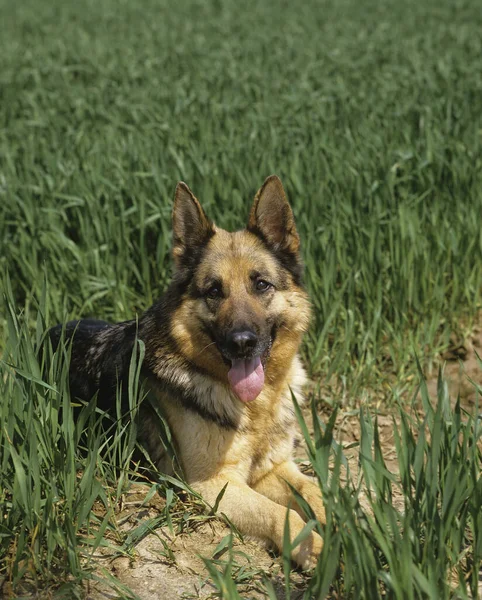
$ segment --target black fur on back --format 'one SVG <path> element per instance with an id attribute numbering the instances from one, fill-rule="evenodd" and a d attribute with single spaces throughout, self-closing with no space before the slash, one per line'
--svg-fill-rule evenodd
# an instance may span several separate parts
<path id="1" fill-rule="evenodd" d="M 65 340 L 72 340 L 69 380 L 71 396 L 88 402 L 98 390 L 97 406 L 103 410 L 108 410 L 114 408 L 117 387 L 120 381 L 126 380 L 136 335 L 137 326 L 136 321 L 129 321 L 113 325 L 101 320 L 87 319 L 83 319 L 68 322 L 65 326 Z M 49 330 L 49 335 L 55 351 L 61 339 L 62 325 L 56 325 Z M 123 396 L 127 390 L 127 386 L 123 385 Z"/>

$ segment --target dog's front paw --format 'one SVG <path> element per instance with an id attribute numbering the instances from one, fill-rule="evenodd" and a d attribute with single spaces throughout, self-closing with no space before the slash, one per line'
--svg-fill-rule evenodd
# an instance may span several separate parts
<path id="1" fill-rule="evenodd" d="M 321 536 L 315 532 L 311 532 L 311 534 L 300 544 L 292 551 L 292 560 L 300 567 L 304 570 L 310 570 L 315 567 L 319 556 L 323 547 L 323 540 Z"/>

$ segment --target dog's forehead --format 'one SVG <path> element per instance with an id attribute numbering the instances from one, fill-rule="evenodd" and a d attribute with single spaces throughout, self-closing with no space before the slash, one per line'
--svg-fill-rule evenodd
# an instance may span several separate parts
<path id="1" fill-rule="evenodd" d="M 277 263 L 275 259 L 266 248 L 262 241 L 253 234 L 245 230 L 231 233 L 221 229 L 216 228 L 216 232 L 207 245 L 197 276 L 200 281 L 213 276 L 225 279 L 244 277 L 255 271 L 262 273 L 276 273 Z"/>

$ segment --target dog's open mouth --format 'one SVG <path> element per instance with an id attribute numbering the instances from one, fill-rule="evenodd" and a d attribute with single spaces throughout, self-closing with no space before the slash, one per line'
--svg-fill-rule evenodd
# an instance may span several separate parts
<path id="1" fill-rule="evenodd" d="M 257 398 L 263 388 L 265 378 L 264 373 L 264 369 L 260 356 L 247 359 L 235 359 L 231 361 L 231 367 L 228 373 L 228 379 L 232 389 L 241 401 L 245 402 L 249 402 Z"/>

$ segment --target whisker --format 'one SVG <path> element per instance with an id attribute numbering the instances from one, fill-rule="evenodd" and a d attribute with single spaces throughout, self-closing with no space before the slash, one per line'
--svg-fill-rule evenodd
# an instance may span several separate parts
<path id="1" fill-rule="evenodd" d="M 209 347 L 213 345 L 215 345 L 216 342 L 212 342 L 208 344 L 197 353 L 196 356 L 200 355 L 203 352 Z"/>

